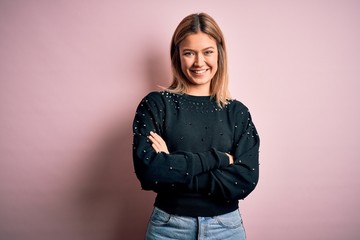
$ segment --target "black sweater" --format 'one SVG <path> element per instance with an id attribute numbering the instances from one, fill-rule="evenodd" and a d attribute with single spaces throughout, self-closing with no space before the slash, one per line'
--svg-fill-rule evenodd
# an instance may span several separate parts
<path id="1" fill-rule="evenodd" d="M 163 91 L 149 93 L 140 103 L 137 109 L 133 125 L 133 158 L 135 171 L 143 189 L 155 191 L 157 195 L 155 202 L 155 206 L 171 214 L 186 216 L 213 216 L 227 213 L 238 208 L 238 200 L 246 197 L 255 187 L 258 181 L 259 169 L 258 159 L 259 145 L 259 138 L 247 107 L 237 100 L 231 100 L 221 109 L 213 98 L 170 93 Z M 151 130 L 157 133 L 166 141 L 170 154 L 154 152 L 148 137 Z M 229 159 L 225 152 L 234 156 L 234 164 L 229 165 Z"/>

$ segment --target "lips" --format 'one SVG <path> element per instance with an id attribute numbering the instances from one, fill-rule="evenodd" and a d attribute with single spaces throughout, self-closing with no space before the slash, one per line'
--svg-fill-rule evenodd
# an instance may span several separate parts
<path id="1" fill-rule="evenodd" d="M 194 69 L 190 71 L 196 74 L 201 74 L 205 73 L 208 69 L 204 69 L 196 70 L 195 71 Z"/>

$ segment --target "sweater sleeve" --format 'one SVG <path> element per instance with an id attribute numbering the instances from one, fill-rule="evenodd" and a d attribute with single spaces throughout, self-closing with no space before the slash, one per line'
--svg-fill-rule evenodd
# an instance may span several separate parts
<path id="1" fill-rule="evenodd" d="M 162 137 L 165 130 L 165 120 L 166 106 L 161 96 L 161 93 L 153 92 L 144 98 L 140 103 L 137 109 L 133 124 L 133 160 L 135 172 L 144 190 L 151 190 L 158 191 L 163 188 L 165 189 L 175 185 L 182 185 L 187 186 L 196 175 L 215 169 L 226 168 L 229 164 L 229 159 L 227 155 L 214 149 L 200 153 L 194 153 L 182 151 L 174 152 L 167 154 L 162 152 L 157 154 L 152 147 L 152 143 L 148 138 L 150 131 L 156 132 Z"/>
<path id="2" fill-rule="evenodd" d="M 259 150 L 260 140 L 256 129 L 252 121 L 249 111 L 247 109 L 237 112 L 235 130 L 235 136 L 232 154 L 234 157 L 234 163 L 223 169 L 215 169 L 211 171 L 194 176 L 189 187 L 192 191 L 209 195 L 229 201 L 243 199 L 251 193 L 255 188 L 258 182 L 259 174 Z"/>

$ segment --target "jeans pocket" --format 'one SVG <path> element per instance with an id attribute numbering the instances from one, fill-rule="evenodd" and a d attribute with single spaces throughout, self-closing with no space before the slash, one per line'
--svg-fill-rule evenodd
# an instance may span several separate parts
<path id="1" fill-rule="evenodd" d="M 218 224 L 226 228 L 237 228 L 241 226 L 243 224 L 241 216 L 238 210 L 225 214 L 216 216 L 214 218 Z"/>
<path id="2" fill-rule="evenodd" d="M 154 207 L 152 214 L 150 218 L 150 220 L 152 224 L 160 226 L 169 223 L 170 219 L 171 219 L 172 215 L 167 213 L 156 207 Z"/>

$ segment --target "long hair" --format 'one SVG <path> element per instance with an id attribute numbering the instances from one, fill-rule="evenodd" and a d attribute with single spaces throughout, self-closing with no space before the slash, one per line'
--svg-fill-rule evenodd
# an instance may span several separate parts
<path id="1" fill-rule="evenodd" d="M 228 88 L 228 72 L 226 47 L 223 34 L 219 26 L 212 17 L 205 13 L 190 14 L 182 20 L 177 27 L 173 35 L 171 42 L 170 54 L 171 56 L 171 66 L 173 77 L 173 81 L 167 90 L 178 93 L 186 93 L 189 85 L 187 78 L 183 72 L 181 66 L 179 48 L 181 41 L 185 39 L 188 35 L 200 32 L 207 34 L 216 41 L 218 52 L 218 69 L 210 83 L 210 96 L 215 98 L 218 105 L 222 107 L 227 104 L 227 100 L 230 99 L 230 94 Z"/>

